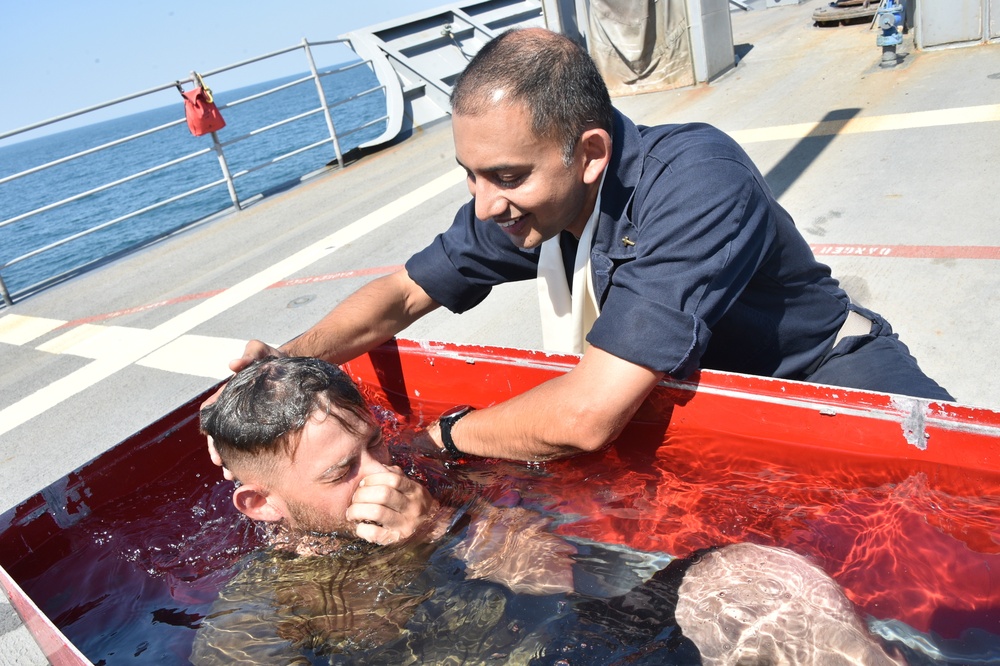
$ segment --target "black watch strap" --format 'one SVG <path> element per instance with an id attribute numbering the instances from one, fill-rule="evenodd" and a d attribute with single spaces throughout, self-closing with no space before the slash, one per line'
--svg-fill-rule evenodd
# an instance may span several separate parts
<path id="1" fill-rule="evenodd" d="M 454 456 L 460 456 L 464 455 L 456 446 L 451 434 L 453 426 L 463 417 L 475 409 L 467 404 L 449 409 L 439 417 L 439 423 L 442 441 L 445 449 L 448 453 Z"/>

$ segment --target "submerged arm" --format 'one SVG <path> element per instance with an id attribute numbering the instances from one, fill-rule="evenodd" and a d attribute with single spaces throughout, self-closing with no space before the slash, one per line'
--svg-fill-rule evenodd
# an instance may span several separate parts
<path id="1" fill-rule="evenodd" d="M 464 539 L 455 549 L 455 555 L 465 562 L 468 576 L 501 584 L 517 594 L 551 594 L 572 592 L 574 588 L 572 565 L 576 547 L 549 531 L 549 519 L 533 511 L 518 507 L 504 508 L 487 505 L 473 520 Z"/>

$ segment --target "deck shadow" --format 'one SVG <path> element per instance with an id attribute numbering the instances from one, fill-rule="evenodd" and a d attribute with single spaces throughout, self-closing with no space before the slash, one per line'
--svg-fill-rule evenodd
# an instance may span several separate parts
<path id="1" fill-rule="evenodd" d="M 801 175 L 833 141 L 847 123 L 859 114 L 862 109 L 856 108 L 845 108 L 831 111 L 776 164 L 765 175 L 765 179 L 771 188 L 775 198 L 780 198 Z"/>

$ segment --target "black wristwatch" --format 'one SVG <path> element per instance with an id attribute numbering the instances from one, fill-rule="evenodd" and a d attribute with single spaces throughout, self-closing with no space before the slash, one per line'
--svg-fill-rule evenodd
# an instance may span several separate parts
<path id="1" fill-rule="evenodd" d="M 439 418 L 439 423 L 442 441 L 445 449 L 448 453 L 454 456 L 460 456 L 464 455 L 456 446 L 451 435 L 451 431 L 454 425 L 463 417 L 475 409 L 469 405 L 460 405 L 452 408 L 441 414 Z"/>

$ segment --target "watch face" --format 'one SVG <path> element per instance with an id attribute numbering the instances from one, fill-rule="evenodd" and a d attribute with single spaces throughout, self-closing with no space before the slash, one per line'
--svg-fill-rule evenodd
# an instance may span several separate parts
<path id="1" fill-rule="evenodd" d="M 472 410 L 472 407 L 468 405 L 460 405 L 462 406 L 457 406 L 450 409 L 441 414 L 439 420 L 452 419 L 461 416 L 471 410 Z"/>

